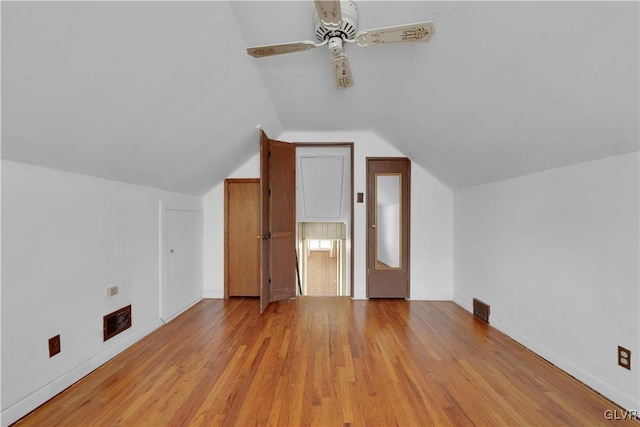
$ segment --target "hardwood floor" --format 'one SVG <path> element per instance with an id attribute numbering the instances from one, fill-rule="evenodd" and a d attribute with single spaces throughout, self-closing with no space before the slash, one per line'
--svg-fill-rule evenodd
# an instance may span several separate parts
<path id="1" fill-rule="evenodd" d="M 469 425 L 490 426 L 611 425 L 605 418 L 605 411 L 622 409 L 452 303 L 396 300 L 353 301 L 346 297 L 301 297 L 295 300 L 272 304 L 260 316 L 258 299 L 204 300 L 172 322 L 164 326 L 18 422 L 20 426 L 110 426 L 265 425 L 284 426 L 303 425 L 334 426 L 356 425 L 387 426 Z"/>

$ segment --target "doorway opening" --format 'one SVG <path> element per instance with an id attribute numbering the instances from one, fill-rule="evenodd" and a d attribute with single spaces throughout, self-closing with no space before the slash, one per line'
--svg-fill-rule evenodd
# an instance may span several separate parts
<path id="1" fill-rule="evenodd" d="M 260 233 L 257 238 L 261 241 L 260 248 L 260 313 L 264 312 L 269 303 L 293 298 L 301 293 L 300 276 L 298 222 L 333 222 L 346 224 L 346 244 L 336 244 L 337 252 L 341 246 L 346 254 L 346 279 L 340 285 L 347 297 L 353 295 L 353 143 L 331 143 L 327 144 L 311 143 L 288 143 L 271 139 L 260 129 Z"/>
<path id="2" fill-rule="evenodd" d="M 298 245 L 301 291 L 303 295 L 312 296 L 344 296 L 349 294 L 347 275 L 346 230 L 346 223 L 315 223 L 305 222 L 298 225 Z"/>
<path id="3" fill-rule="evenodd" d="M 299 291 L 304 295 L 351 296 L 353 291 L 353 266 L 352 240 L 353 205 L 352 200 L 353 185 L 352 162 L 353 144 L 306 144 L 296 143 L 296 199 L 297 243 Z"/>

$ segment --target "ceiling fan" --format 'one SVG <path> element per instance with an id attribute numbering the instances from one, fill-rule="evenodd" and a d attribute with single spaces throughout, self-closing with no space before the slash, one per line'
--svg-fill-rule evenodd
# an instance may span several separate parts
<path id="1" fill-rule="evenodd" d="M 307 51 L 321 46 L 328 45 L 331 55 L 331 64 L 337 88 L 347 88 L 353 85 L 353 79 L 348 59 L 344 50 L 345 43 L 354 43 L 360 47 L 375 46 L 398 43 L 428 42 L 435 32 L 434 23 L 429 21 L 367 30 L 358 32 L 359 11 L 357 5 L 351 0 L 315 0 L 315 9 L 313 15 L 315 33 L 319 43 L 311 41 L 304 41 L 251 47 L 247 48 L 247 53 L 251 56 L 258 58 L 288 53 Z"/>

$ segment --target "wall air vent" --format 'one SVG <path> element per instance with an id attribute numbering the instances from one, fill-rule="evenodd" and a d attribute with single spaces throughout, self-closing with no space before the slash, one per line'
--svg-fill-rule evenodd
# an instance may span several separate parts
<path id="1" fill-rule="evenodd" d="M 473 300 L 473 312 L 476 317 L 488 324 L 489 323 L 490 307 L 489 305 L 475 298 Z"/>
<path id="2" fill-rule="evenodd" d="M 131 305 L 129 305 L 103 317 L 103 324 L 104 342 L 123 331 L 131 327 L 132 323 L 131 312 Z"/>

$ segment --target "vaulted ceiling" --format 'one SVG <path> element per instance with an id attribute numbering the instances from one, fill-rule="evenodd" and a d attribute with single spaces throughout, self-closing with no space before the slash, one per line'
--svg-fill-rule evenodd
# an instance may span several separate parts
<path id="1" fill-rule="evenodd" d="M 324 47 L 307 52 L 256 59 L 246 56 L 246 46 L 314 39 L 312 17 L 313 1 L 84 2 L 2 2 L 2 158 L 175 191 L 203 194 L 256 153 L 258 123 L 274 138 L 285 131 L 374 131 L 452 188 L 461 188 L 638 150 L 639 146 L 640 15 L 638 2 L 492 2 L 362 1 L 358 1 L 361 29 L 432 20 L 437 31 L 430 43 L 362 48 L 346 46 L 356 85 L 346 90 L 335 89 L 329 66 L 329 53 Z"/>

